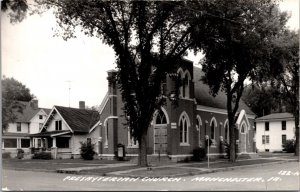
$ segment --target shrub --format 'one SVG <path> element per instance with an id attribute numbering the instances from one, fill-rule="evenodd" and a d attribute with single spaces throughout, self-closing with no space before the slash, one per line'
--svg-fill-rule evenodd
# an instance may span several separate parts
<path id="1" fill-rule="evenodd" d="M 22 149 L 17 149 L 17 158 L 20 159 L 24 158 L 24 150 Z"/>
<path id="2" fill-rule="evenodd" d="M 10 159 L 11 157 L 11 152 L 3 152 L 2 154 L 2 158 L 5 159 Z"/>
<path id="3" fill-rule="evenodd" d="M 290 140 L 287 140 L 285 144 L 282 145 L 283 149 L 283 151 L 286 151 L 288 153 L 294 153 L 296 148 L 296 143 L 294 139 Z"/>
<path id="4" fill-rule="evenodd" d="M 32 158 L 33 159 L 41 159 L 48 160 L 52 159 L 51 154 L 50 152 L 37 152 L 39 153 L 35 153 Z"/>
<path id="5" fill-rule="evenodd" d="M 192 160 L 195 161 L 199 161 L 203 160 L 206 156 L 206 152 L 204 148 L 203 148 L 198 147 L 193 150 L 193 155 Z"/>
<path id="6" fill-rule="evenodd" d="M 95 153 L 94 149 L 94 145 L 89 142 L 80 142 L 81 145 L 80 150 L 81 157 L 85 160 L 93 160 Z"/>

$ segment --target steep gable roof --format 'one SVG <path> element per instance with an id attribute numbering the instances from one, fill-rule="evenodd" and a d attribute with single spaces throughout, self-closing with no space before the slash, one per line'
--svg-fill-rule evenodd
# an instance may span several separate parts
<path id="1" fill-rule="evenodd" d="M 58 106 L 54 106 L 54 107 L 62 117 L 68 125 L 73 131 L 73 132 L 77 132 L 88 133 L 93 126 L 99 121 L 100 117 L 99 113 L 97 111 L 91 110 L 81 109 L 73 108 Z"/>
<path id="2" fill-rule="evenodd" d="M 226 104 L 227 98 L 226 93 L 222 91 L 219 91 L 218 95 L 214 98 L 210 93 L 210 89 L 208 85 L 204 83 L 201 79 L 204 74 L 204 72 L 199 68 L 194 66 L 193 70 L 194 72 L 195 96 L 197 103 L 197 104 L 210 107 L 222 109 L 227 109 L 227 102 Z M 243 100 L 240 100 L 238 112 L 242 110 L 243 109 L 245 110 L 247 114 L 254 115 L 255 115 L 251 110 L 244 102 Z"/>
<path id="3" fill-rule="evenodd" d="M 21 106 L 23 110 L 21 111 L 17 110 L 19 109 L 14 109 L 13 112 L 16 116 L 17 118 L 15 122 L 29 123 L 32 118 L 38 113 L 40 109 L 38 108 L 34 108 L 31 104 L 31 102 L 17 101 L 16 100 L 16 105 Z"/>

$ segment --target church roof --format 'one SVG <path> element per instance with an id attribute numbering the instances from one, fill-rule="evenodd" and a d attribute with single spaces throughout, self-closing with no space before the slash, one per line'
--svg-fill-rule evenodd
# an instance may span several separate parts
<path id="1" fill-rule="evenodd" d="M 216 108 L 223 109 L 227 110 L 227 97 L 225 92 L 221 91 L 219 91 L 217 95 L 214 98 L 210 93 L 210 89 L 208 85 L 204 83 L 201 79 L 203 77 L 204 73 L 200 68 L 196 67 L 193 68 L 194 75 L 195 93 L 195 97 L 198 105 L 201 105 Z M 242 99 L 241 98 L 239 105 L 239 107 L 238 112 L 242 110 L 243 109 L 245 110 L 247 114 L 254 115 L 255 115 Z"/>

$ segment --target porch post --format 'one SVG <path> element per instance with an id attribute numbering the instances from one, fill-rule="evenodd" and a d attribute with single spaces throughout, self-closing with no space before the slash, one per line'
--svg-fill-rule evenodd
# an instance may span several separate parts
<path id="1" fill-rule="evenodd" d="M 53 137 L 52 146 L 51 151 L 51 155 L 53 159 L 56 159 L 57 157 L 57 152 L 56 141 L 56 137 Z"/>

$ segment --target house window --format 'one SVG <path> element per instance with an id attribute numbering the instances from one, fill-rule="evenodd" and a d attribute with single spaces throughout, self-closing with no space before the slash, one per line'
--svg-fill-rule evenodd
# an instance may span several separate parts
<path id="1" fill-rule="evenodd" d="M 281 124 L 282 122 L 282 130 L 286 130 L 286 121 L 282 121 Z"/>
<path id="2" fill-rule="evenodd" d="M 17 123 L 17 132 L 21 132 L 21 123 Z"/>
<path id="3" fill-rule="evenodd" d="M 56 144 L 57 148 L 69 148 L 69 139 L 71 138 L 65 137 L 57 137 L 56 140 Z"/>
<path id="4" fill-rule="evenodd" d="M 128 126 L 128 147 L 138 147 L 138 143 L 137 139 L 133 137 L 132 131 Z"/>
<path id="5" fill-rule="evenodd" d="M 179 91 L 179 96 L 183 96 L 184 92 L 183 94 L 184 90 L 184 83 L 182 79 L 183 77 L 183 73 L 182 69 L 179 69 L 178 72 L 178 77 Z"/>
<path id="6" fill-rule="evenodd" d="M 39 129 L 42 129 L 43 125 L 43 123 L 39 123 Z"/>
<path id="7" fill-rule="evenodd" d="M 55 130 L 58 131 L 62 130 L 62 121 L 60 120 L 56 121 L 55 122 Z"/>
<path id="8" fill-rule="evenodd" d="M 217 126 L 217 123 L 214 117 L 211 121 L 210 128 L 211 126 L 211 133 L 210 131 L 211 135 L 210 133 L 210 139 L 215 139 L 215 130 Z"/>
<path id="9" fill-rule="evenodd" d="M 87 138 L 87 144 L 91 144 L 92 142 L 91 143 L 91 138 Z"/>
<path id="10" fill-rule="evenodd" d="M 270 135 L 262 135 L 262 144 L 269 144 L 270 143 L 269 136 Z"/>
<path id="11" fill-rule="evenodd" d="M 287 139 L 286 135 L 282 135 L 282 144 L 285 144 Z"/>
<path id="12" fill-rule="evenodd" d="M 186 117 L 183 115 L 180 120 L 179 126 L 180 128 L 180 143 L 182 143 L 187 144 L 188 142 L 188 123 Z"/>
<path id="13" fill-rule="evenodd" d="M 265 131 L 269 131 L 269 122 L 265 122 Z"/>
<path id="14" fill-rule="evenodd" d="M 39 115 L 39 119 L 43 119 L 43 115 Z"/>
<path id="15" fill-rule="evenodd" d="M 29 148 L 30 146 L 30 139 L 21 139 L 21 148 Z"/>
<path id="16" fill-rule="evenodd" d="M 3 139 L 4 144 L 4 148 L 17 148 L 17 139 Z"/>
<path id="17" fill-rule="evenodd" d="M 167 85 L 166 80 L 165 78 L 162 82 L 161 87 L 161 94 L 163 95 L 167 95 Z"/>

